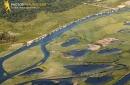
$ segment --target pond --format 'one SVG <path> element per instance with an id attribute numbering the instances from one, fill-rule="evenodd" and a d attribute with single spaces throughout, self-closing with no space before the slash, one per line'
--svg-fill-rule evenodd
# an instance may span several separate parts
<path id="1" fill-rule="evenodd" d="M 130 74 L 127 75 L 120 80 L 116 83 L 113 85 L 125 85 L 130 79 Z"/>
<path id="2" fill-rule="evenodd" d="M 91 72 L 97 70 L 101 70 L 106 69 L 112 66 L 108 65 L 69 65 L 67 66 L 63 66 L 69 70 L 71 70 L 73 72 L 73 76 L 74 75 L 80 74 L 86 72 Z"/>
<path id="3" fill-rule="evenodd" d="M 125 25 L 130 25 L 130 22 L 126 22 L 126 23 L 123 24 Z"/>
<path id="4" fill-rule="evenodd" d="M 113 78 L 110 76 L 104 76 L 100 78 L 96 77 L 90 77 L 86 80 L 84 81 L 87 83 L 94 85 L 100 85 L 107 82 L 111 81 Z M 123 85 L 123 84 L 122 83 L 122 85 Z"/>
<path id="5" fill-rule="evenodd" d="M 85 54 L 90 52 L 90 50 L 73 50 L 67 55 L 70 56 L 74 56 L 74 58 L 77 58 L 83 56 Z"/>
<path id="6" fill-rule="evenodd" d="M 122 53 L 122 50 L 115 48 L 107 50 L 102 50 L 97 53 L 101 55 L 108 54 L 113 54 Z"/>
<path id="7" fill-rule="evenodd" d="M 118 29 L 117 33 L 129 34 L 130 34 L 130 28 L 127 28 L 119 30 Z"/>
<path id="8" fill-rule="evenodd" d="M 80 43 L 78 42 L 80 41 L 75 38 L 74 38 L 70 40 L 69 41 L 62 44 L 63 47 L 65 47 L 75 44 Z"/>
<path id="9" fill-rule="evenodd" d="M 74 84 L 70 81 L 73 79 L 69 78 L 66 78 L 68 79 L 63 79 L 49 80 L 45 79 L 41 80 L 43 79 L 37 80 L 35 80 L 23 83 L 19 84 L 20 85 L 25 85 L 27 83 L 31 82 L 32 84 L 30 85 L 72 85 Z"/>

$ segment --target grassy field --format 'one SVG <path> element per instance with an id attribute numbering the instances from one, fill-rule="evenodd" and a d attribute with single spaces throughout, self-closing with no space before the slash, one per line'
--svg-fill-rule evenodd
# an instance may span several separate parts
<path id="1" fill-rule="evenodd" d="M 11 85 L 24 82 L 31 80 L 33 80 L 43 78 L 63 78 L 70 77 L 72 73 L 72 72 L 68 70 L 63 67 L 65 65 L 69 65 L 75 63 L 83 63 L 81 62 L 76 60 L 70 59 L 59 58 L 53 59 L 53 56 L 48 57 L 50 58 L 43 64 L 36 67 L 39 68 L 40 68 L 44 70 L 44 72 L 39 74 L 40 75 L 28 76 L 29 77 L 16 76 L 8 80 L 1 85 L 8 85 L 9 83 L 13 84 Z"/>
<path id="2" fill-rule="evenodd" d="M 120 55 L 122 59 L 116 62 L 118 64 L 122 64 L 127 65 L 128 69 L 116 70 L 116 71 L 112 73 L 112 75 L 114 79 L 111 81 L 103 85 L 112 85 L 124 76 L 124 74 L 129 73 L 129 62 L 128 60 L 130 50 L 129 47 L 129 43 L 130 42 L 122 43 L 115 43 L 110 45 L 106 47 L 102 47 L 102 48 L 96 51 L 93 51 L 77 59 L 73 59 L 65 58 L 63 57 L 62 52 L 69 52 L 72 50 L 76 49 L 78 50 L 87 48 L 88 44 L 98 44 L 95 42 L 99 39 L 114 37 L 120 40 L 127 40 L 129 41 L 130 37 L 128 34 L 120 34 L 115 32 L 123 28 L 130 28 L 130 26 L 125 26 L 123 25 L 125 21 L 130 21 L 130 11 L 126 11 L 128 12 L 117 13 L 119 14 L 113 14 L 109 16 L 97 17 L 99 18 L 92 19 L 81 24 L 75 27 L 71 30 L 64 33 L 61 37 L 56 39 L 47 45 L 47 48 L 51 54 L 50 55 L 47 61 L 43 64 L 40 64 L 36 67 L 43 69 L 45 72 L 42 73 L 42 75 L 38 75 L 26 77 L 22 77 L 17 75 L 8 80 L 1 85 L 15 84 L 31 80 L 33 80 L 41 78 L 60 78 L 67 77 L 71 76 L 72 72 L 71 71 L 64 68 L 63 66 L 68 65 L 75 65 L 84 64 L 83 60 L 87 63 L 91 63 L 95 64 L 100 63 L 110 63 L 117 60 L 117 54 L 108 55 L 104 55 L 100 56 L 96 53 L 102 49 L 106 49 L 117 48 L 122 49 L 123 53 L 118 55 Z M 68 23 L 75 20 L 87 15 L 93 14 L 101 11 L 103 9 L 101 8 L 95 7 L 82 4 L 76 7 L 65 12 L 60 13 L 52 14 L 51 13 L 45 14 L 45 12 L 40 12 L 35 20 L 32 21 L 27 23 L 20 22 L 15 24 L 14 29 L 12 31 L 16 33 L 22 34 L 16 37 L 20 39 L 18 42 L 26 42 L 26 41 L 37 37 L 43 34 L 48 33 L 52 30 Z M 30 57 L 34 57 L 26 61 L 26 60 L 23 59 L 23 54 L 27 54 L 31 50 L 29 48 L 26 53 L 26 51 L 15 56 L 8 60 L 4 62 L 4 66 L 6 67 L 8 66 L 17 67 L 19 68 L 14 70 L 12 69 L 5 69 L 10 72 L 22 69 L 24 69 L 20 67 L 24 64 L 13 65 L 17 62 L 22 59 L 26 62 L 23 63 L 27 63 L 33 59 L 37 57 L 32 55 L 27 55 Z M 80 43 L 67 47 L 62 47 L 61 44 L 71 39 L 76 38 L 81 41 Z M 85 85 L 83 81 L 85 80 L 80 80 L 77 79 L 72 81 L 81 81 L 79 82 L 80 84 L 78 85 Z M 35 56 L 38 53 L 35 53 L 36 48 L 31 48 L 33 51 Z M 14 60 L 18 58 L 18 61 L 16 61 L 12 63 L 13 59 Z M 39 53 L 39 59 L 43 58 Z M 13 28 L 9 28 L 5 31 L 10 31 L 8 30 Z M 41 52 L 38 47 L 38 52 Z M 27 36 L 25 38 L 25 35 L 29 35 Z M 23 29 L 24 24 L 25 28 Z M 18 57 L 21 56 L 21 58 Z M 39 61 L 34 61 L 37 62 Z"/>
<path id="3" fill-rule="evenodd" d="M 5 23 L 0 25 L 2 25 L 2 27 L 1 31 L 10 31 L 10 30 L 15 33 L 20 33 L 20 35 L 16 37 L 20 40 L 17 42 L 22 42 L 24 43 L 29 40 L 37 37 L 46 33 L 48 33 L 53 30 L 66 24 L 72 21 L 74 21 L 88 15 L 94 14 L 99 12 L 104 9 L 102 8 L 92 6 L 84 5 L 83 4 L 64 12 L 60 13 L 54 13 L 56 14 L 49 13 L 47 15 L 44 11 L 37 14 L 37 19 L 33 20 L 34 21 L 23 23 L 25 22 L 20 22 L 13 24 L 15 23 L 8 22 L 2 19 L 1 20 L 2 23 Z M 10 66 L 15 67 L 17 68 L 14 70 L 10 68 L 4 68 L 9 72 L 13 72 L 18 70 L 23 69 L 23 66 L 25 63 L 28 64 L 29 60 L 31 61 L 33 59 L 37 57 L 34 55 L 27 55 L 31 57 L 33 57 L 30 59 L 30 57 L 27 61 L 27 58 L 29 57 L 21 56 L 24 54 L 25 56 L 25 53 L 28 54 L 28 52 L 30 52 L 28 48 L 28 50 L 17 55 L 5 61 L 3 65 L 4 65 L 4 67 Z M 48 63 L 43 65 L 37 66 L 45 70 L 45 73 L 48 72 L 52 71 L 58 72 L 60 69 L 62 74 L 62 71 L 64 74 L 65 69 L 63 67 L 63 60 L 65 65 L 70 62 L 72 64 L 77 63 L 77 60 L 72 60 L 68 59 L 65 62 L 64 59 L 60 58 L 57 60 L 55 60 L 55 57 L 49 57 L 53 59 L 49 60 L 48 59 Z M 21 77 L 19 76 L 15 76 L 15 77 L 8 80 L 4 83 L 5 85 L 9 83 L 13 84 L 14 83 L 23 82 L 31 79 L 35 79 L 40 78 L 44 76 L 40 75 L 39 76 L 34 76 L 27 78 Z M 16 65 L 15 63 L 16 63 L 20 60 L 21 62 L 21 59 L 26 62 L 22 63 L 20 63 Z M 56 68 L 54 68 L 49 71 L 50 67 L 57 67 L 57 65 L 60 65 L 60 67 L 55 69 Z M 38 60 L 44 57 L 39 56 Z M 60 76 L 56 76 L 56 77 L 60 77 L 64 75 L 61 74 Z M 12 28 L 9 26 L 7 25 L 11 25 L 13 26 Z M 36 48 L 32 48 L 30 49 L 35 50 Z M 34 50 L 33 53 L 37 55 L 37 52 L 36 54 Z M 61 61 L 62 62 L 57 63 L 57 61 Z M 7 29 L 4 29 L 4 27 L 7 27 Z M 18 59 L 19 60 L 15 61 L 13 60 Z M 39 61 L 34 61 L 33 63 L 36 62 L 38 62 Z M 40 52 L 38 48 L 37 47 L 38 51 Z M 32 63 L 29 63 L 30 66 Z M 54 76 L 57 75 L 56 73 Z M 25 26 L 24 27 L 24 28 L 21 27 Z M 12 61 L 14 61 L 13 64 Z M 81 61 L 78 62 L 81 63 Z M 56 55 L 58 55 L 57 53 Z M 59 57 L 61 57 L 60 55 Z M 24 60 L 25 58 L 26 60 Z M 51 62 L 53 63 L 50 63 Z"/>
<path id="4" fill-rule="evenodd" d="M 15 80 L 15 83 L 22 82 L 33 79 L 43 78 L 43 76 L 43 74 L 45 79 L 46 78 L 55 78 L 66 77 L 71 75 L 71 71 L 67 70 L 68 69 L 63 68 L 63 66 L 68 65 L 75 64 L 73 65 L 79 64 L 83 64 L 83 60 L 84 58 L 86 62 L 91 63 L 108 63 L 118 60 L 117 55 L 111 54 L 113 55 L 104 55 L 100 56 L 96 53 L 100 50 L 94 51 L 90 52 L 92 53 L 87 54 L 83 57 L 81 57 L 78 59 L 67 59 L 62 57 L 62 52 L 67 52 L 74 49 L 83 49 L 87 48 L 87 45 L 88 43 L 97 44 L 96 41 L 97 39 L 101 39 L 111 37 L 116 37 L 117 39 L 124 40 L 129 40 L 129 36 L 126 34 L 119 34 L 115 32 L 119 30 L 120 29 L 125 28 L 129 28 L 129 26 L 124 26 L 123 23 L 125 21 L 130 20 L 129 14 L 129 10 L 128 12 L 119 13 L 117 14 L 113 14 L 109 16 L 105 16 L 100 18 L 89 20 L 91 21 L 87 21 L 73 28 L 72 31 L 68 31 L 64 33 L 61 37 L 56 39 L 52 42 L 47 45 L 47 49 L 51 52 L 51 54 L 49 58 L 43 65 L 39 65 L 38 67 L 43 69 L 46 71 L 41 75 L 33 76 L 26 78 L 21 77 L 19 76 L 15 76 L 15 78 L 7 80 L 3 85 L 7 85 L 9 83 L 14 83 Z M 99 50 L 104 49 L 118 48 L 123 50 L 123 53 L 119 55 L 122 57 L 123 58 L 115 63 L 127 65 L 128 69 L 129 67 L 129 63 L 128 59 L 129 53 L 126 51 L 130 51 L 128 42 L 125 43 L 115 43 L 110 45 L 106 47 L 103 47 Z M 106 83 L 106 85 L 108 84 L 112 85 L 124 76 L 124 73 L 129 73 L 129 70 L 125 69 L 123 70 L 118 70 L 111 74 L 114 78 L 113 80 L 108 83 Z M 74 37 L 78 39 L 83 42 L 78 43 L 78 44 L 67 47 L 62 47 L 61 44 L 73 38 L 75 38 Z M 62 73 L 68 73 L 70 74 L 66 76 L 65 74 Z M 59 69 L 61 73 L 58 73 Z M 78 33 L 76 36 L 75 32 Z M 102 32 L 102 35 L 98 35 L 101 34 Z M 47 75 L 44 74 L 49 74 Z M 54 74 L 51 74 L 52 73 Z M 22 78 L 22 81 L 21 80 Z"/>
<path id="5" fill-rule="evenodd" d="M 5 85 L 10 82 L 12 82 L 12 84 L 15 80 L 15 83 L 22 82 L 33 79 L 37 79 L 42 77 L 47 78 L 55 78 L 66 77 L 71 75 L 71 71 L 67 70 L 68 69 L 63 68 L 63 66 L 68 65 L 84 64 L 84 58 L 87 64 L 88 63 L 110 63 L 117 60 L 118 59 L 116 54 L 108 55 L 99 55 L 96 53 L 102 49 L 105 49 L 118 48 L 123 50 L 123 53 L 119 55 L 123 58 L 115 63 L 127 65 L 128 69 L 129 67 L 128 59 L 129 53 L 126 51 L 130 51 L 128 42 L 124 43 L 114 43 L 106 47 L 102 47 L 101 49 L 96 51 L 92 51 L 91 53 L 84 55 L 84 57 L 80 57 L 79 59 L 69 59 L 63 58 L 62 52 L 67 52 L 74 49 L 83 49 L 87 48 L 87 44 L 91 42 L 93 44 L 98 44 L 95 42 L 97 39 L 101 39 L 111 37 L 116 37 L 117 39 L 124 40 L 129 40 L 129 36 L 126 34 L 119 34 L 115 32 L 118 30 L 123 28 L 127 28 L 130 26 L 124 26 L 123 23 L 124 21 L 129 20 L 130 20 L 129 14 L 129 10 L 128 12 L 119 13 L 117 14 L 113 14 L 109 16 L 105 16 L 100 18 L 89 20 L 91 21 L 87 21 L 73 28 L 72 31 L 68 31 L 64 33 L 61 37 L 56 39 L 52 42 L 47 45 L 47 49 L 49 50 L 51 54 L 48 60 L 42 65 L 38 64 L 40 65 L 38 67 L 43 69 L 46 71 L 41 75 L 33 76 L 26 78 L 28 79 L 18 76 L 15 77 L 17 78 L 10 79 L 6 81 L 3 85 Z M 118 70 L 113 73 L 112 72 L 112 76 L 115 78 L 111 81 L 112 82 L 106 83 L 106 85 L 108 84 L 112 85 L 124 76 L 124 72 L 125 73 L 130 71 L 126 69 L 122 70 Z M 75 38 L 74 37 L 80 40 L 81 42 L 75 45 L 74 45 L 67 47 L 62 47 L 61 44 L 73 38 Z M 64 74 L 64 73 L 68 73 L 69 75 Z M 78 33 L 76 36 L 75 32 Z M 22 81 L 17 80 L 19 79 L 22 80 Z M 60 70 L 60 73 L 57 72 Z M 98 35 L 101 34 L 102 32 L 102 35 Z M 111 29 L 109 28 L 110 26 L 111 28 Z M 116 66 L 115 68 L 117 68 Z M 81 83 L 83 83 L 82 81 Z M 126 17 L 123 17 L 124 16 Z"/>
<path id="6" fill-rule="evenodd" d="M 57 54 L 61 51 L 62 52 L 67 52 L 74 49 L 83 49 L 87 48 L 87 45 L 88 43 L 97 44 L 96 41 L 96 40 L 105 38 L 114 37 L 120 40 L 124 40 L 128 41 L 124 43 L 118 42 L 119 43 L 114 43 L 106 47 L 102 47 L 102 48 L 96 51 L 92 51 L 91 53 L 84 55 L 84 58 L 86 62 L 91 63 L 109 63 L 118 60 L 117 55 L 118 54 L 106 55 L 98 55 L 97 52 L 98 52 L 102 49 L 106 49 L 117 48 L 122 49 L 123 53 L 118 55 L 122 56 L 121 57 L 121 60 L 117 61 L 116 63 L 120 64 L 124 64 L 125 65 L 129 68 L 129 61 L 128 61 L 130 54 L 129 55 L 130 50 L 128 46 L 129 46 L 129 38 L 130 38 L 129 34 L 119 34 L 115 32 L 117 31 L 124 28 L 129 28 L 130 26 L 123 25 L 125 21 L 129 21 L 130 19 L 129 15 L 130 11 L 125 12 L 116 14 L 113 14 L 109 16 L 105 16 L 100 18 L 90 20 L 83 23 L 75 27 L 70 31 L 65 32 L 61 37 L 56 39 L 47 46 L 50 51 L 54 51 L 58 53 L 54 53 Z M 111 82 L 107 83 L 106 84 L 106 85 L 110 84 L 111 85 L 118 81 L 120 79 L 125 75 L 123 74 L 129 73 L 129 70 L 124 69 L 124 70 L 115 71 L 113 74 L 112 72 L 112 74 L 114 78 Z M 74 45 L 67 47 L 61 47 L 61 45 L 62 43 L 67 41 L 73 38 L 75 38 L 74 37 L 80 40 L 81 42 L 75 45 Z M 52 44 L 56 44 L 54 45 L 52 47 Z M 77 32 L 77 36 L 76 34 Z M 56 48 L 57 46 L 57 50 Z M 56 54 L 55 56 L 57 56 Z M 117 75 L 118 74 L 120 75 Z"/>
<path id="7" fill-rule="evenodd" d="M 96 4 L 99 4 L 97 5 L 104 6 L 113 8 L 117 7 L 117 6 L 122 4 L 124 2 L 129 0 L 105 0 Z"/>
<path id="8" fill-rule="evenodd" d="M 44 58 L 44 55 L 42 51 L 41 50 L 40 46 L 35 46 L 37 47 L 33 47 L 29 49 L 27 49 L 27 50 L 16 55 L 11 58 L 8 59 L 4 61 L 3 66 L 5 70 L 9 73 L 12 73 L 26 68 L 33 65 L 34 64 L 38 62 Z"/>
<path id="9" fill-rule="evenodd" d="M 10 44 L 0 44 L 0 52 L 6 51 L 8 48 Z"/>
<path id="10" fill-rule="evenodd" d="M 2 51 L 0 54 L 0 58 L 1 58 L 15 51 L 23 46 L 23 43 L 16 43 L 12 44 L 0 44 L 0 47 Z M 4 50 L 6 51 L 3 51 Z"/>

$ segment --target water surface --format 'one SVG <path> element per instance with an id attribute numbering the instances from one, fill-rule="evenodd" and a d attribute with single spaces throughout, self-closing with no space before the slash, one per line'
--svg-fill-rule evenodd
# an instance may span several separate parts
<path id="1" fill-rule="evenodd" d="M 63 47 L 67 47 L 72 45 L 75 44 L 79 43 L 79 40 L 78 40 L 76 38 L 69 40 L 69 41 L 62 44 Z"/>
<path id="2" fill-rule="evenodd" d="M 43 79 L 37 80 L 35 80 L 23 83 L 19 84 L 20 85 L 24 85 L 30 82 L 33 84 L 31 85 L 73 85 L 72 81 L 71 80 L 73 79 L 70 78 L 66 78 L 68 79 L 63 79 L 49 80 L 45 79 L 41 80 Z"/>
<path id="3" fill-rule="evenodd" d="M 122 53 L 122 50 L 121 50 L 117 48 L 113 48 L 113 49 L 106 50 L 102 50 L 97 53 L 101 55 L 106 54 L 113 54 Z"/>
<path id="4" fill-rule="evenodd" d="M 100 85 L 107 82 L 111 81 L 113 78 L 110 76 L 104 76 L 100 78 L 96 77 L 90 77 L 84 82 L 94 85 Z"/>
<path id="5" fill-rule="evenodd" d="M 120 80 L 116 83 L 113 85 L 125 85 L 130 79 L 130 74 L 127 75 Z"/>
<path id="6" fill-rule="evenodd" d="M 130 32 L 130 28 L 127 28 L 119 30 L 118 29 L 117 33 L 129 34 Z"/>
<path id="7" fill-rule="evenodd" d="M 123 24 L 125 25 L 130 25 L 130 22 L 126 23 Z"/>
<path id="8" fill-rule="evenodd" d="M 110 65 L 70 65 L 66 66 L 63 66 L 69 70 L 71 70 L 73 72 L 73 76 L 74 75 L 80 74 L 86 72 L 91 72 L 97 70 L 101 70 L 106 69 L 110 67 Z"/>
<path id="9" fill-rule="evenodd" d="M 89 52 L 91 51 L 89 50 L 74 50 L 70 51 L 71 52 L 67 55 L 70 56 L 74 56 L 74 58 L 76 58 L 80 57 Z"/>

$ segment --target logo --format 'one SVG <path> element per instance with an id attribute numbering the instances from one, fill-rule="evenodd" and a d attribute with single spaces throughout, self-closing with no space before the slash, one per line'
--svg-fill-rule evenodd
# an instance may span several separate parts
<path id="1" fill-rule="evenodd" d="M 27 3 L 23 2 L 25 3 L 11 3 L 11 8 L 14 9 L 35 9 L 46 6 L 46 3 Z"/>
<path id="2" fill-rule="evenodd" d="M 10 5 L 8 0 L 4 0 L 4 5 L 6 12 L 11 12 L 11 9 L 38 9 L 42 7 L 46 6 L 46 3 L 25 3 L 27 2 L 21 3 L 10 3 Z"/>
<path id="3" fill-rule="evenodd" d="M 11 12 L 10 6 L 8 0 L 4 0 L 4 5 L 7 12 Z"/>

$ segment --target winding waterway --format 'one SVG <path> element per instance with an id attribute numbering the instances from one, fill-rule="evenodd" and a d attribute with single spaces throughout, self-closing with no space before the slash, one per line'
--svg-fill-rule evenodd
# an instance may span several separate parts
<path id="1" fill-rule="evenodd" d="M 34 43 L 33 43 L 27 47 L 28 46 L 25 46 L 12 53 L 8 55 L 3 57 L 4 58 L 0 58 L 0 84 L 7 80 L 8 79 L 22 72 L 24 72 L 33 68 L 37 66 L 37 64 L 41 62 L 44 63 L 46 61 L 50 54 L 48 50 L 46 49 L 46 45 L 50 42 L 57 37 L 61 36 L 63 33 L 73 28 L 73 27 L 78 25 L 87 20 L 91 20 L 90 19 L 99 17 L 104 16 L 109 16 L 111 14 L 122 12 L 130 10 L 130 8 L 126 8 L 122 10 L 119 10 L 111 12 L 107 12 L 93 15 L 82 19 L 72 23 L 73 24 L 67 25 L 69 26 L 64 27 L 61 29 L 53 33 L 38 41 Z M 41 45 L 41 48 L 44 54 L 44 56 L 43 60 L 42 60 L 34 65 L 27 68 L 14 73 L 10 74 L 7 73 L 7 76 L 3 76 L 4 72 L 5 74 L 6 72 L 3 67 L 2 64 L 5 60 L 10 58 L 19 53 L 26 50 L 26 49 L 30 48 L 34 46 L 38 46 L 36 45 Z"/>

